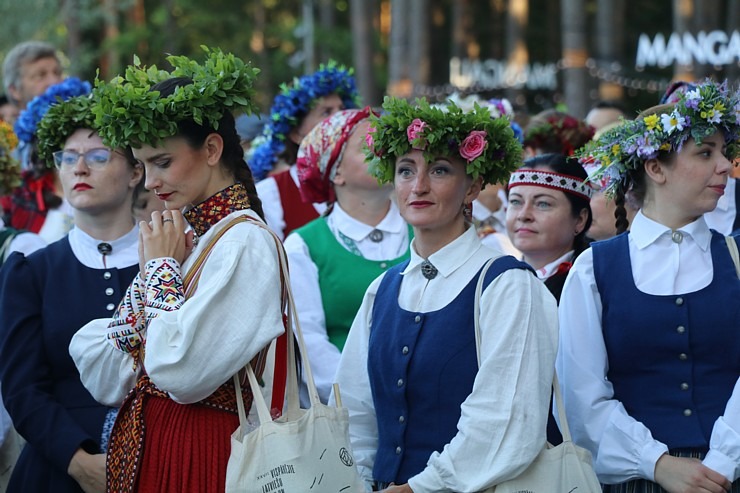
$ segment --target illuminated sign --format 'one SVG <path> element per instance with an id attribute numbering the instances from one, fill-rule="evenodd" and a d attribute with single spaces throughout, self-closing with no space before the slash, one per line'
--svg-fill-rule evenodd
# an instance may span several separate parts
<path id="1" fill-rule="evenodd" d="M 497 60 L 486 60 L 464 59 L 453 57 L 450 61 L 450 84 L 459 88 L 474 88 L 478 90 L 487 90 L 507 88 L 526 88 L 532 90 L 542 89 L 553 90 L 557 89 L 557 67 L 555 63 L 542 64 L 536 63 L 520 65 L 512 64 Z"/>
<path id="2" fill-rule="evenodd" d="M 701 31 L 695 36 L 688 32 L 681 34 L 672 32 L 667 42 L 663 34 L 657 34 L 652 41 L 647 34 L 641 34 L 639 38 L 636 59 L 636 67 L 641 68 L 647 66 L 667 67 L 675 63 L 690 65 L 694 62 L 699 64 L 728 65 L 740 60 L 740 32 L 734 31 L 729 35 L 723 31 L 717 30 L 706 33 Z"/>

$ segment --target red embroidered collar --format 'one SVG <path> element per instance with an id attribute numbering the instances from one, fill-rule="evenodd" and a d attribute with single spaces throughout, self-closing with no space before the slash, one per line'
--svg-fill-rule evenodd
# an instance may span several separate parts
<path id="1" fill-rule="evenodd" d="M 250 208 L 250 204 L 245 187 L 242 183 L 237 183 L 224 189 L 210 197 L 203 202 L 184 213 L 184 217 L 192 227 L 197 236 L 202 236 L 215 224 L 233 212 Z"/>

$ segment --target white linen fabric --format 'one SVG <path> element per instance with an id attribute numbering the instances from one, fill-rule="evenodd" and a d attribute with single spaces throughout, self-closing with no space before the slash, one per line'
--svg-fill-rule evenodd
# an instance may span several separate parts
<path id="1" fill-rule="evenodd" d="M 285 240 L 284 229 L 286 225 L 284 218 L 284 213 L 280 196 L 280 192 L 274 178 L 268 177 L 256 183 L 256 191 L 262 203 L 266 223 L 281 240 Z M 289 172 L 296 186 L 300 188 L 298 179 L 296 166 L 291 166 Z M 313 206 L 319 215 L 323 214 L 327 207 L 325 203 L 314 203 Z"/>
<path id="2" fill-rule="evenodd" d="M 478 491 L 520 474 L 540 452 L 545 442 L 545 423 L 547 419 L 557 343 L 557 310 L 554 298 L 537 278 L 525 270 L 510 270 L 501 275 L 484 290 L 481 299 L 481 366 L 471 394 L 462 405 L 457 434 L 441 453 L 433 453 L 425 469 L 408 481 L 415 493 Z M 368 486 L 372 480 L 372 471 L 378 442 L 376 418 L 367 370 L 368 343 L 373 305 L 382 275 L 369 287 L 351 330 L 340 361 L 337 378 L 341 389 L 343 404 L 350 411 L 350 436 L 358 470 Z M 422 277 L 420 265 L 423 260 L 412 248 L 409 265 L 404 271 L 398 302 L 402 309 L 426 313 L 445 308 L 475 276 L 487 260 L 500 254 L 483 246 L 472 226 L 461 236 L 428 258 L 440 272 L 434 280 Z M 530 423 L 543 423 L 541 430 Z"/>
<path id="3" fill-rule="evenodd" d="M 69 233 L 69 242 L 75 257 L 86 267 L 97 269 L 112 268 L 121 269 L 138 264 L 139 260 L 138 244 L 139 232 L 138 226 L 134 226 L 128 233 L 118 239 L 107 242 L 111 245 L 112 249 L 110 254 L 105 255 L 105 260 L 98 249 L 98 245 L 103 242 L 92 237 L 75 226 Z"/>
<path id="4" fill-rule="evenodd" d="M 280 303 L 280 280 L 275 244 L 269 232 L 253 224 L 241 223 L 229 229 L 215 245 L 203 267 L 197 291 L 178 308 L 170 311 L 147 307 L 146 311 L 158 311 L 157 316 L 148 320 L 144 365 L 153 383 L 177 402 L 187 404 L 199 401 L 211 394 L 246 364 L 273 339 L 283 332 Z M 138 375 L 133 369 L 133 360 L 129 353 L 119 349 L 108 337 L 110 319 L 99 319 L 90 322 L 77 332 L 70 343 L 70 352 L 79 370 L 83 384 L 100 403 L 118 407 L 134 384 Z M 245 213 L 259 220 L 252 210 L 231 213 L 208 230 L 181 268 L 182 275 L 186 273 L 210 239 L 234 217 Z M 154 259 L 148 263 L 164 262 L 179 267 L 173 258 Z M 129 290 L 137 283 L 149 283 L 152 279 L 143 279 L 138 275 Z"/>
<path id="5" fill-rule="evenodd" d="M 613 484 L 637 478 L 653 481 L 655 465 L 659 457 L 668 450 L 666 445 L 654 439 L 649 429 L 629 415 L 621 403 L 615 399 L 612 385 L 607 379 L 608 359 L 601 327 L 602 302 L 595 280 L 592 249 L 588 249 L 577 258 L 564 286 L 559 309 L 561 332 L 557 365 L 567 416 L 575 442 L 591 451 L 595 459 L 594 467 L 602 482 Z M 631 266 L 636 287 L 642 292 L 660 296 L 694 292 L 706 287 L 712 281 L 713 273 L 710 246 L 711 234 L 703 217 L 679 229 L 684 237 L 679 244 L 671 240 L 672 230 L 648 218 L 640 211 L 633 221 L 628 240 Z M 703 462 L 708 467 L 722 474 L 732 481 L 740 477 L 740 378 L 723 414 L 715 423 L 710 441 L 710 450 Z"/>

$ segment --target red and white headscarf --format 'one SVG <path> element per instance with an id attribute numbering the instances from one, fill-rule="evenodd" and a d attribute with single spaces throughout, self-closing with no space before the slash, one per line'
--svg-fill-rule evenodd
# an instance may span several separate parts
<path id="1" fill-rule="evenodd" d="M 301 196 L 304 202 L 313 203 L 334 202 L 336 198 L 332 181 L 342 157 L 348 140 L 357 125 L 368 117 L 371 113 L 370 106 L 361 110 L 355 109 L 345 110 L 335 113 L 317 125 L 305 136 L 300 145 L 296 163 L 300 187 Z"/>

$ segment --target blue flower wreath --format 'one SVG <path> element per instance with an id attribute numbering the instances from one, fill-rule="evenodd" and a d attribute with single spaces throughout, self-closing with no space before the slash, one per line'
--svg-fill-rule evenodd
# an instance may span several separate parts
<path id="1" fill-rule="evenodd" d="M 278 156 L 285 150 L 285 141 L 289 133 L 298 123 L 299 119 L 307 114 L 316 100 L 327 95 L 336 94 L 341 98 L 346 109 L 356 108 L 360 103 L 352 70 L 338 65 L 333 60 L 326 65 L 321 65 L 317 72 L 294 79 L 292 85 L 282 84 L 280 92 L 275 98 L 270 111 L 270 120 L 263 131 L 264 142 L 255 148 L 248 163 L 252 171 L 254 178 L 258 181 L 266 177 L 268 172 L 273 169 L 278 160 Z"/>
<path id="2" fill-rule="evenodd" d="M 25 109 L 20 114 L 14 125 L 14 130 L 19 140 L 26 143 L 30 143 L 36 133 L 37 127 L 39 123 L 50 107 L 60 101 L 64 101 L 73 97 L 83 95 L 88 95 L 91 91 L 91 84 L 86 81 L 82 81 L 75 77 L 70 77 L 59 83 L 51 86 L 42 94 L 31 100 Z"/>

